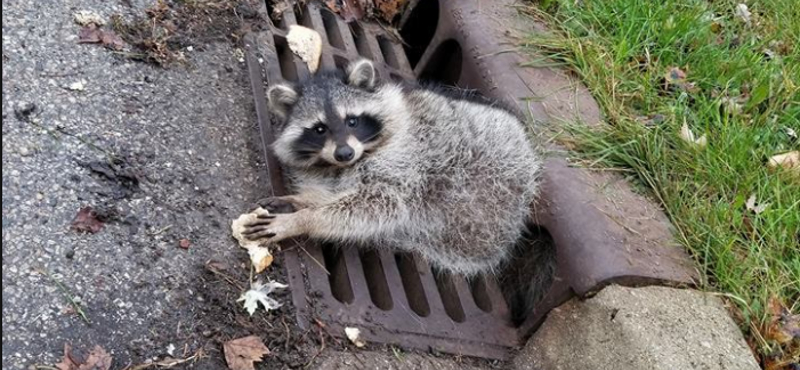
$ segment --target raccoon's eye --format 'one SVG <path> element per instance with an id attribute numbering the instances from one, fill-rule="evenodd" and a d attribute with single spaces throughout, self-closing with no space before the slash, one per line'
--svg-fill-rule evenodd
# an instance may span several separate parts
<path id="1" fill-rule="evenodd" d="M 350 127 L 355 127 L 358 123 L 358 119 L 354 117 L 349 117 L 347 120 L 347 125 Z"/>
<path id="2" fill-rule="evenodd" d="M 327 130 L 326 126 L 325 126 L 322 124 L 317 124 L 312 128 L 316 133 L 321 135 L 325 133 Z"/>

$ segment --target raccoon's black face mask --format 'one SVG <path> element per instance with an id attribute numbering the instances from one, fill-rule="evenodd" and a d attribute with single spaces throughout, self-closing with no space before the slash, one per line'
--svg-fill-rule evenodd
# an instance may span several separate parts
<path id="1" fill-rule="evenodd" d="M 308 81 L 297 86 L 285 85 L 277 85 L 270 88 L 268 94 L 270 108 L 283 122 L 280 128 L 281 132 L 273 147 L 281 159 L 290 164 L 301 166 L 332 166 L 345 167 L 353 164 L 379 146 L 384 138 L 385 124 L 381 110 L 382 96 L 376 87 L 376 80 L 374 65 L 368 61 L 357 61 L 348 68 L 348 73 L 330 72 L 315 75 Z"/>

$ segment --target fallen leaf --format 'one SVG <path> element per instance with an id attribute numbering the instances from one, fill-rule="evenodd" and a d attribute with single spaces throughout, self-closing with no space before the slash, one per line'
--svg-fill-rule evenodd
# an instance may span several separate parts
<path id="1" fill-rule="evenodd" d="M 270 354 L 270 350 L 265 346 L 259 337 L 255 336 L 250 336 L 225 342 L 223 346 L 226 361 L 230 370 L 254 370 L 254 362 L 262 362 L 262 357 Z"/>
<path id="2" fill-rule="evenodd" d="M 747 25 L 751 25 L 752 14 L 749 10 L 748 6 L 743 3 L 739 3 L 741 4 L 737 4 L 735 11 L 735 15 L 744 21 Z"/>
<path id="3" fill-rule="evenodd" d="M 81 209 L 73 220 L 71 226 L 73 230 L 80 232 L 97 233 L 103 228 L 103 222 L 99 220 L 97 214 L 92 207 L 88 206 Z"/>
<path id="4" fill-rule="evenodd" d="M 100 32 L 96 25 L 92 24 L 91 25 L 85 26 L 79 31 L 79 43 L 101 43 Z"/>
<path id="5" fill-rule="evenodd" d="M 112 364 L 113 359 L 103 348 L 98 345 L 94 347 L 90 353 L 85 363 L 79 366 L 78 370 L 109 370 Z"/>
<path id="6" fill-rule="evenodd" d="M 675 90 L 673 86 L 683 91 L 692 93 L 697 92 L 698 88 L 696 87 L 695 83 L 687 81 L 687 73 L 681 69 L 677 67 L 671 67 L 667 72 L 664 77 L 665 90 Z"/>
<path id="7" fill-rule="evenodd" d="M 181 239 L 179 242 L 179 247 L 183 249 L 189 249 L 191 244 L 189 240 L 187 239 Z"/>
<path id="8" fill-rule="evenodd" d="M 783 168 L 787 170 L 793 170 L 796 172 L 800 172 L 800 151 L 793 151 L 773 156 L 769 159 L 768 166 L 773 169 L 778 168 Z"/>
<path id="9" fill-rule="evenodd" d="M 681 128 L 680 136 L 683 140 L 692 145 L 698 148 L 704 148 L 707 144 L 707 139 L 705 134 L 700 137 L 698 139 L 685 122 Z"/>
<path id="10" fill-rule="evenodd" d="M 673 84 L 681 84 L 685 82 L 687 76 L 684 71 L 677 67 L 670 68 L 665 76 L 666 82 Z"/>
<path id="11" fill-rule="evenodd" d="M 756 196 L 754 193 L 746 202 L 746 209 L 758 215 L 765 211 L 769 205 L 769 203 L 761 204 L 757 204 L 756 201 Z"/>
<path id="12" fill-rule="evenodd" d="M 655 127 L 663 123 L 666 119 L 665 115 L 659 114 L 648 116 L 640 116 L 636 117 L 637 121 L 642 124 L 646 127 Z"/>
<path id="13" fill-rule="evenodd" d="M 739 99 L 732 98 L 728 97 L 721 97 L 721 103 L 726 112 L 732 115 L 736 115 L 741 113 L 743 109 L 742 105 L 739 101 Z"/>
<path id="14" fill-rule="evenodd" d="M 82 28 L 79 33 L 78 43 L 101 44 L 109 49 L 119 51 L 124 49 L 127 45 L 115 32 L 108 30 L 104 30 L 93 24 L 91 24 Z"/>
<path id="15" fill-rule="evenodd" d="M 376 0 L 375 2 L 380 13 L 383 19 L 388 23 L 392 23 L 397 15 L 401 12 L 408 0 Z"/>
<path id="16" fill-rule="evenodd" d="M 289 48 L 308 65 L 309 71 L 312 73 L 316 72 L 319 67 L 319 62 L 322 52 L 322 40 L 320 35 L 314 30 L 306 27 L 295 25 L 291 25 L 286 38 Z"/>
<path id="17" fill-rule="evenodd" d="M 124 49 L 127 44 L 123 41 L 121 37 L 112 31 L 108 30 L 102 30 L 100 36 L 102 45 L 107 48 L 113 50 L 119 51 Z"/>
<path id="18" fill-rule="evenodd" d="M 251 289 L 244 293 L 236 302 L 244 302 L 243 306 L 248 312 L 252 316 L 258 308 L 258 302 L 268 311 L 276 309 L 283 305 L 268 295 L 277 289 L 284 289 L 288 287 L 287 285 L 272 281 L 263 284 L 259 281 L 255 281 L 251 287 Z"/>
<path id="19" fill-rule="evenodd" d="M 361 348 L 363 347 L 367 344 L 361 340 L 360 339 L 360 329 L 351 327 L 347 327 L 344 329 L 347 337 L 356 347 Z"/>
<path id="20" fill-rule="evenodd" d="M 76 360 L 72 354 L 72 346 L 65 344 L 64 352 L 64 357 L 61 362 L 55 365 L 56 368 L 60 370 L 109 370 L 112 364 L 113 359 L 103 348 L 98 345 L 93 348 L 86 360 L 82 363 Z"/>
<path id="21" fill-rule="evenodd" d="M 344 0 L 340 14 L 344 19 L 348 23 L 359 20 L 363 18 L 365 13 L 364 6 L 359 0 Z"/>
<path id="22" fill-rule="evenodd" d="M 771 316 L 768 325 L 766 333 L 768 339 L 773 340 L 781 344 L 787 344 L 795 340 L 800 340 L 800 315 L 791 313 L 776 297 L 772 297 L 769 302 L 769 312 Z"/>
<path id="23" fill-rule="evenodd" d="M 72 347 L 68 344 L 64 344 L 64 355 L 62 361 L 55 365 L 56 368 L 60 370 L 78 370 L 78 364 L 76 360 L 72 358 Z"/>
<path id="24" fill-rule="evenodd" d="M 84 10 L 76 12 L 73 16 L 76 23 L 82 26 L 86 26 L 93 25 L 102 26 L 106 24 L 105 20 L 97 13 L 92 11 Z"/>

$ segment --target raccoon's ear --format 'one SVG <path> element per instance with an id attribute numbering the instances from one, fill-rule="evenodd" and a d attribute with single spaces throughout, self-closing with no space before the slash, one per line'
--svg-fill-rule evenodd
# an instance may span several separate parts
<path id="1" fill-rule="evenodd" d="M 292 105 L 294 105 L 300 97 L 294 87 L 284 84 L 277 84 L 268 88 L 267 97 L 270 110 L 282 119 L 285 119 Z"/>
<path id="2" fill-rule="evenodd" d="M 365 59 L 354 61 L 348 68 L 348 84 L 355 86 L 370 89 L 374 88 L 376 80 L 376 73 L 375 68 L 372 62 Z"/>

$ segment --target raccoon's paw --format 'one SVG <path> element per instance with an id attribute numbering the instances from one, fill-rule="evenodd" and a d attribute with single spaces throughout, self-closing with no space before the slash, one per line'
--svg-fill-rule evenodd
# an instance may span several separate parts
<path id="1" fill-rule="evenodd" d="M 264 214 L 260 215 L 252 222 L 244 225 L 244 229 L 242 234 L 246 239 L 254 241 L 266 239 L 271 242 L 276 242 L 302 234 L 297 213 L 290 213 L 288 214 Z"/>
<path id="2" fill-rule="evenodd" d="M 281 214 L 292 213 L 297 211 L 297 207 L 285 197 L 269 197 L 260 200 L 257 202 L 259 206 L 274 214 Z"/>

